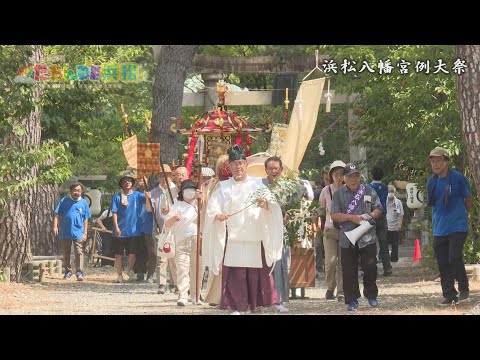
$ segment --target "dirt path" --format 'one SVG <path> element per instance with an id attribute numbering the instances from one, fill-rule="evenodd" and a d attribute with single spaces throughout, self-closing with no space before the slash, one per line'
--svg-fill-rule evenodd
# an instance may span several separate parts
<path id="1" fill-rule="evenodd" d="M 69 281 L 58 277 L 47 277 L 46 284 L 10 284 L 0 283 L 0 314 L 110 314 L 127 315 L 196 314 L 213 315 L 230 313 L 207 305 L 180 307 L 176 306 L 177 296 L 171 293 L 160 295 L 156 294 L 157 284 L 137 283 L 114 284 L 115 275 L 112 268 L 90 268 L 85 272 L 85 282 L 77 282 L 74 275 Z M 427 271 L 407 258 L 401 258 L 399 262 L 394 264 L 394 275 L 390 277 L 382 277 L 382 265 L 378 266 L 379 308 L 370 308 L 363 297 L 357 312 L 347 313 L 345 304 L 324 299 L 325 289 L 323 279 L 317 279 L 317 288 L 306 288 L 306 299 L 289 300 L 288 308 L 291 315 L 309 314 L 314 315 L 329 314 L 373 314 L 377 315 L 410 314 L 439 314 L 443 315 L 480 314 L 480 282 L 470 282 L 470 299 L 454 308 L 446 308 L 436 305 L 441 299 L 441 290 L 438 276 L 429 275 Z M 260 310 L 258 314 L 277 314 L 273 308 Z"/>

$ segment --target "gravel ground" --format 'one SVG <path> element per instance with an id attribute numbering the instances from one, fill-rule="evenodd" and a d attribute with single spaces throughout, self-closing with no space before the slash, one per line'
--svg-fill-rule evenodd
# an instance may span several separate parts
<path id="1" fill-rule="evenodd" d="M 115 271 L 111 268 L 88 268 L 85 272 L 85 282 L 77 282 L 75 276 L 68 280 L 63 280 L 60 275 L 48 276 L 45 284 L 33 283 L 34 284 L 0 283 L 0 314 L 5 315 L 47 314 L 52 315 L 60 314 L 123 315 L 159 315 L 163 314 L 174 315 L 207 315 L 230 314 L 207 304 L 182 307 L 176 306 L 177 296 L 172 293 L 161 295 L 157 294 L 157 284 L 136 283 L 115 284 Z M 430 273 L 419 264 L 414 264 L 410 258 L 401 258 L 398 263 L 393 264 L 394 276 L 384 278 L 381 263 L 378 267 L 379 307 L 370 309 L 365 298 L 360 299 L 360 306 L 356 312 L 347 312 L 345 304 L 334 301 L 327 301 L 323 298 L 326 290 L 322 276 L 316 280 L 316 288 L 306 288 L 305 299 L 291 299 L 287 306 L 289 311 L 286 315 L 329 315 L 333 314 L 352 315 L 445 315 L 480 314 L 480 282 L 470 281 L 470 299 L 454 307 L 441 307 L 437 305 L 442 299 L 438 275 Z M 272 308 L 259 308 L 258 314 L 279 314 Z"/>

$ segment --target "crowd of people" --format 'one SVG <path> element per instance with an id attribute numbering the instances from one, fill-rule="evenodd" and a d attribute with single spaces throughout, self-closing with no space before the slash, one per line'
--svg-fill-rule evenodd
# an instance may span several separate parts
<path id="1" fill-rule="evenodd" d="M 278 203 L 262 197 L 253 204 L 247 205 L 252 193 L 271 190 L 284 171 L 280 157 L 270 157 L 265 162 L 265 179 L 247 175 L 247 159 L 244 150 L 235 144 L 226 155 L 219 156 L 215 169 L 201 169 L 206 181 L 199 185 L 190 178 L 186 167 L 171 168 L 165 164 L 156 176 L 158 185 L 149 190 L 144 178 L 137 178 L 132 172 L 123 174 L 119 180 L 120 191 L 113 196 L 110 207 L 96 220 L 101 229 L 112 231 L 111 247 L 115 260 L 116 282 L 135 281 L 157 282 L 159 295 L 171 291 L 178 295 L 177 306 L 198 305 L 204 302 L 238 314 L 256 311 L 258 307 L 274 306 L 279 313 L 288 312 L 291 249 L 284 236 L 285 227 L 291 220 L 285 208 Z M 378 307 L 377 262 L 381 262 L 384 276 L 392 276 L 392 263 L 398 262 L 398 248 L 404 213 L 402 202 L 395 196 L 396 187 L 382 183 L 383 171 L 380 167 L 371 168 L 372 183 L 366 184 L 357 165 L 337 160 L 322 170 L 322 178 L 312 186 L 307 182 L 290 198 L 303 197 L 309 201 L 318 200 L 319 229 L 316 244 L 316 268 L 325 272 L 326 300 L 345 303 L 347 311 L 356 311 L 362 296 L 358 279 L 359 268 L 363 274 L 363 295 L 371 307 Z M 464 175 L 450 168 L 448 152 L 442 148 L 434 148 L 429 157 L 434 175 L 427 181 L 427 202 L 432 208 L 433 244 L 440 272 L 443 298 L 441 306 L 469 299 L 469 287 L 463 259 L 463 249 L 468 230 L 467 218 L 472 202 L 470 187 Z M 56 208 L 53 229 L 62 246 L 65 269 L 64 278 L 69 279 L 74 272 L 78 281 L 84 280 L 82 243 L 86 240 L 90 213 L 88 205 L 82 197 L 83 185 L 75 182 L 70 188 L 70 195 L 62 198 Z M 158 234 L 171 230 L 175 243 L 175 257 L 157 256 Z M 196 280 L 207 270 L 209 274 L 205 294 Z M 197 240 L 201 241 L 201 263 L 197 264 Z M 72 243 L 75 251 L 75 268 L 71 267 L 70 256 Z M 123 256 L 128 259 L 124 270 Z M 458 292 L 455 287 L 455 279 L 458 283 Z"/>

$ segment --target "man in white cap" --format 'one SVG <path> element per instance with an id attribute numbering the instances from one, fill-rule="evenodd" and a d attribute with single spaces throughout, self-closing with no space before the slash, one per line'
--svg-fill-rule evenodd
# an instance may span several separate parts
<path id="1" fill-rule="evenodd" d="M 469 285 L 463 258 L 464 245 L 468 231 L 468 214 L 472 206 L 472 198 L 470 186 L 464 175 L 459 172 L 449 168 L 449 155 L 446 149 L 437 146 L 430 153 L 429 158 L 434 175 L 427 180 L 427 196 L 428 206 L 432 206 L 432 214 L 433 246 L 437 260 L 440 276 L 442 291 L 444 299 L 439 305 L 447 306 L 469 298 Z M 458 282 L 459 295 L 455 287 L 455 278 Z"/>

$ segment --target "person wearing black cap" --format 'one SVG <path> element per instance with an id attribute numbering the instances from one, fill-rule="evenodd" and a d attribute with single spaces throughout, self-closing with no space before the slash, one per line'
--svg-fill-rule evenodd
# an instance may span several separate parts
<path id="1" fill-rule="evenodd" d="M 449 155 L 446 149 L 437 146 L 430 153 L 429 158 L 434 175 L 427 180 L 427 205 L 432 207 L 432 216 L 433 246 L 439 268 L 442 291 L 444 298 L 440 305 L 447 306 L 469 298 L 469 283 L 465 268 L 463 256 L 464 246 L 468 231 L 468 214 L 472 206 L 472 198 L 470 186 L 464 175 L 459 172 L 449 168 Z M 459 294 L 455 288 L 455 279 L 457 279 Z"/>
<path id="2" fill-rule="evenodd" d="M 220 182 L 220 186 L 212 195 L 208 204 L 203 234 L 202 254 L 205 264 L 214 274 L 218 274 L 223 260 L 222 274 L 222 291 L 220 308 L 234 310 L 233 314 L 239 314 L 248 310 L 255 311 L 258 306 L 271 306 L 279 301 L 271 272 L 272 265 L 282 257 L 283 237 L 283 218 L 279 203 L 262 198 L 256 203 L 249 205 L 250 195 L 258 191 L 265 192 L 265 198 L 269 196 L 269 191 L 260 178 L 248 176 L 246 172 L 247 162 L 243 149 L 236 145 L 229 150 L 229 166 L 233 175 L 230 179 Z"/>
<path id="3" fill-rule="evenodd" d="M 135 281 L 135 274 L 133 268 L 135 264 L 137 248 L 141 239 L 141 230 L 139 218 L 142 207 L 145 202 L 145 194 L 132 190 L 135 183 L 135 178 L 133 174 L 129 173 L 125 173 L 119 180 L 119 185 L 121 188 L 121 192 L 114 195 L 112 199 L 111 208 L 113 220 L 113 231 L 112 235 L 113 241 L 113 247 L 115 254 L 115 265 L 117 272 L 117 283 L 121 283 L 125 281 L 122 275 L 122 258 L 125 250 L 128 254 L 128 276 L 130 281 Z"/>
<path id="4" fill-rule="evenodd" d="M 345 185 L 334 191 L 331 208 L 331 220 L 340 223 L 340 232 L 341 262 L 343 274 L 343 286 L 345 301 L 348 311 L 355 311 L 359 305 L 358 299 L 361 297 L 358 279 L 358 263 L 359 255 L 363 271 L 363 294 L 368 300 L 368 304 L 373 307 L 378 306 L 377 296 L 378 290 L 376 283 L 377 276 L 376 253 L 376 245 L 377 237 L 375 227 L 372 223 L 381 216 L 383 209 L 377 193 L 373 188 L 360 183 L 360 171 L 354 163 L 348 163 L 343 170 Z M 349 239 L 345 233 L 357 228 L 360 224 L 364 225 L 367 221 L 367 231 L 358 234 L 356 241 Z"/>
<path id="5" fill-rule="evenodd" d="M 197 203 L 196 199 L 197 187 L 195 183 L 191 180 L 185 180 L 181 182 L 178 197 L 178 201 L 174 203 L 166 217 L 165 226 L 167 229 L 171 229 L 175 239 L 175 260 L 177 280 L 177 285 L 179 292 L 177 306 L 186 306 L 188 302 L 188 292 L 189 290 L 192 303 L 195 304 L 196 295 L 195 276 L 196 272 L 197 232 Z"/>

